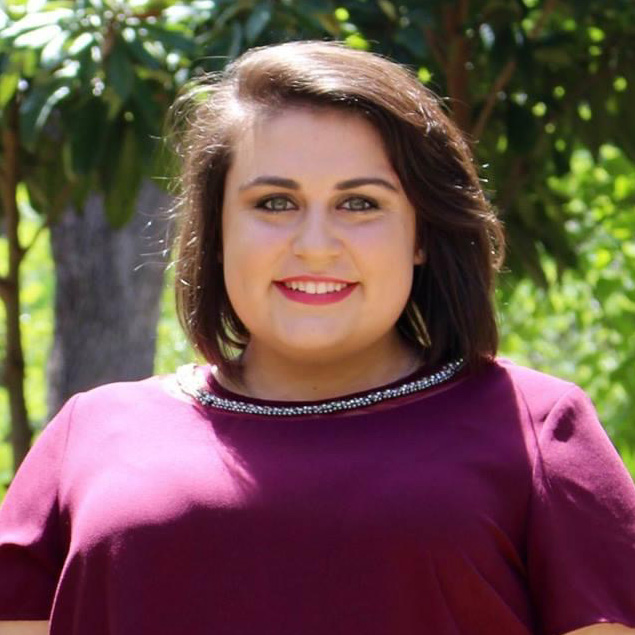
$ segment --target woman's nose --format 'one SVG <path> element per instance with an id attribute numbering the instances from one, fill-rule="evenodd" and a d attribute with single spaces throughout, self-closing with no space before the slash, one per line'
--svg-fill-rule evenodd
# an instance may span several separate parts
<path id="1" fill-rule="evenodd" d="M 293 251 L 296 256 L 306 259 L 321 260 L 330 260 L 341 252 L 341 242 L 335 231 L 332 220 L 329 215 L 329 210 L 325 208 L 312 208 L 307 210 L 298 226 L 293 241 Z"/>

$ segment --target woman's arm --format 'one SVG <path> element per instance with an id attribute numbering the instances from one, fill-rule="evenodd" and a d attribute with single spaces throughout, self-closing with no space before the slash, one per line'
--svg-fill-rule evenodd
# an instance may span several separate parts
<path id="1" fill-rule="evenodd" d="M 49 621 L 0 621 L 0 635 L 47 635 L 49 630 Z"/>

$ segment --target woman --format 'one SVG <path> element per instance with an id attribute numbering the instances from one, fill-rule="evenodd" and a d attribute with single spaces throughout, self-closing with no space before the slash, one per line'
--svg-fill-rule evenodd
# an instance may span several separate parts
<path id="1" fill-rule="evenodd" d="M 500 227 L 483 194 L 467 146 L 434 97 L 404 69 L 381 58 L 332 43 L 303 42 L 251 51 L 196 94 L 184 143 L 183 203 L 177 267 L 177 301 L 185 331 L 210 365 L 181 370 L 177 376 L 102 387 L 71 399 L 41 436 L 13 482 L 0 517 L 0 633 L 45 633 L 47 621 L 53 634 L 224 633 L 410 635 L 570 633 L 615 634 L 635 633 L 635 488 L 583 392 L 571 384 L 496 359 L 497 335 L 490 292 L 503 241 Z"/>

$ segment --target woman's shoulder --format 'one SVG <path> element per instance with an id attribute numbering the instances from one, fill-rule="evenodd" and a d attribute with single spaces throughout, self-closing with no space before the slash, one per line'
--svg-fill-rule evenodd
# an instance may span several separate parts
<path id="1" fill-rule="evenodd" d="M 115 415 L 120 418 L 141 416 L 145 419 L 166 414 L 171 415 L 192 405 L 192 400 L 179 387 L 174 374 L 152 375 L 141 380 L 113 382 L 101 385 L 76 394 L 70 398 L 62 409 L 71 417 L 76 418 L 101 420 L 105 417 L 111 418 Z"/>
<path id="2" fill-rule="evenodd" d="M 588 397 L 580 387 L 573 382 L 535 369 L 524 366 L 506 358 L 497 358 L 492 365 L 490 377 L 497 384 L 509 390 L 521 407 L 537 421 L 544 420 L 555 407 L 564 401 L 590 401 Z"/>
<path id="3" fill-rule="evenodd" d="M 497 357 L 494 363 L 499 372 L 504 373 L 515 386 L 526 391 L 532 392 L 536 391 L 542 393 L 547 392 L 548 394 L 559 395 L 575 387 L 574 383 L 566 379 L 558 377 L 549 373 L 519 364 L 510 359 L 503 357 Z"/>

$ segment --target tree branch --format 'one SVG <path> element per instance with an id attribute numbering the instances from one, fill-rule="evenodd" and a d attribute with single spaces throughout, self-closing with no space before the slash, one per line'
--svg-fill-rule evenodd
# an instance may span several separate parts
<path id="1" fill-rule="evenodd" d="M 472 129 L 471 134 L 472 138 L 479 140 L 491 116 L 498 95 L 510 81 L 513 76 L 517 66 L 516 59 L 510 59 L 503 68 L 496 79 L 475 124 Z M 530 40 L 536 39 L 542 31 L 548 18 L 556 8 L 558 0 L 546 0 L 542 11 L 538 19 L 527 36 Z"/>
<path id="2" fill-rule="evenodd" d="M 47 216 L 45 220 L 40 225 L 37 229 L 33 237 L 29 243 L 22 249 L 22 258 L 24 258 L 35 244 L 42 232 L 50 226 L 50 216 Z"/>
<path id="3" fill-rule="evenodd" d="M 491 115 L 497 99 L 498 95 L 511 79 L 516 69 L 516 60 L 510 59 L 501 71 L 495 81 L 475 124 L 471 131 L 472 138 L 479 140 Z"/>
<path id="4" fill-rule="evenodd" d="M 552 14 L 556 7 L 558 0 L 546 0 L 542 11 L 538 19 L 531 30 L 528 35 L 529 39 L 534 39 L 538 37 L 542 31 L 549 16 Z"/>
<path id="5" fill-rule="evenodd" d="M 470 107 L 469 80 L 467 64 L 470 56 L 470 43 L 465 32 L 465 21 L 469 7 L 467 0 L 459 0 L 459 5 L 445 7 L 443 13 L 443 21 L 448 48 L 446 71 L 447 91 L 450 97 L 454 121 L 465 134 L 469 134 L 471 116 Z"/>
<path id="6" fill-rule="evenodd" d="M 460 25 L 466 25 L 469 15 L 469 0 L 459 0 L 458 14 L 459 20 Z"/>
<path id="7" fill-rule="evenodd" d="M 0 276 L 0 299 L 6 304 L 8 300 L 12 290 L 12 284 L 6 276 Z"/>
<path id="8" fill-rule="evenodd" d="M 430 27 L 426 27 L 424 30 L 424 35 L 430 50 L 435 60 L 443 72 L 447 77 L 447 61 L 443 51 L 439 45 L 436 35 Z"/>

